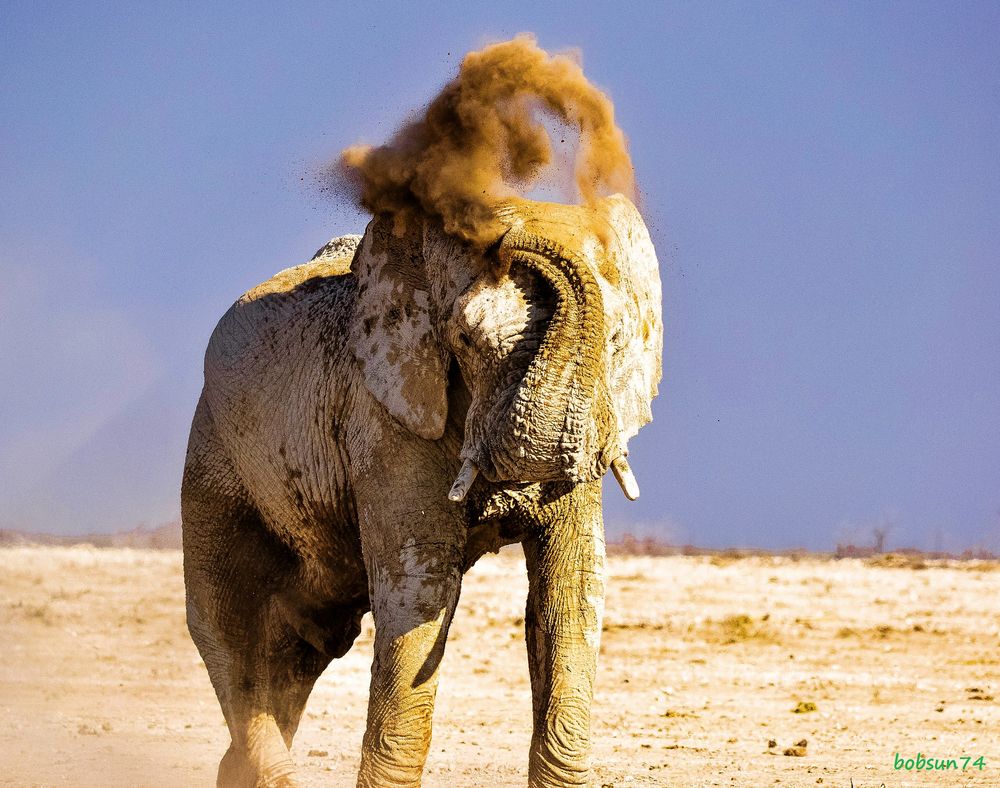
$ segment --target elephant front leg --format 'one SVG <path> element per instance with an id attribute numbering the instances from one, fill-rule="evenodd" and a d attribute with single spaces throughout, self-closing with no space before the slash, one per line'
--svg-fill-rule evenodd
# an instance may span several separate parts
<path id="1" fill-rule="evenodd" d="M 538 527 L 523 544 L 529 577 L 529 591 L 525 620 L 534 717 L 529 764 L 529 786 L 587 785 L 590 762 L 590 715 L 602 623 L 605 585 L 605 547 L 600 502 L 600 481 L 576 488 L 546 509 Z"/>
<path id="2" fill-rule="evenodd" d="M 446 637 L 459 596 L 463 551 L 458 539 L 442 538 L 440 525 L 434 538 L 411 536 L 394 551 L 374 548 L 369 570 L 376 634 L 367 727 L 364 738 L 358 785 L 364 787 L 419 786 L 430 742 L 439 664 L 444 652 Z M 412 531 L 398 528 L 388 532 Z"/>

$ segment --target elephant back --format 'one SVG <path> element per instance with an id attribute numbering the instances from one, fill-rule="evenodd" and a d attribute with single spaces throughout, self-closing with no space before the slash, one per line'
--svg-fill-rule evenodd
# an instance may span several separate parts
<path id="1" fill-rule="evenodd" d="M 288 268 L 278 272 L 269 279 L 246 292 L 237 303 L 248 303 L 264 296 L 289 292 L 310 280 L 343 275 L 350 273 L 350 266 L 361 239 L 360 235 L 345 235 L 333 239 L 318 250 L 309 262 Z"/>

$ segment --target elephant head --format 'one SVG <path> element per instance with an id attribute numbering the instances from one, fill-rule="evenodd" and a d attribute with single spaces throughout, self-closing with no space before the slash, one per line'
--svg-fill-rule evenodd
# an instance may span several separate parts
<path id="1" fill-rule="evenodd" d="M 448 497 L 461 501 L 479 472 L 491 482 L 586 482 L 599 478 L 612 466 L 628 498 L 639 494 L 626 460 L 627 442 L 651 417 L 650 402 L 656 393 L 661 371 L 660 285 L 655 253 L 642 219 L 628 199 L 616 194 L 588 206 L 568 206 L 511 198 L 495 208 L 500 235 L 483 250 L 444 232 L 440 221 L 413 213 L 376 216 L 369 225 L 351 267 L 360 283 L 350 342 L 368 389 L 402 425 L 423 438 L 440 439 L 445 429 L 449 404 L 448 384 L 450 367 L 455 362 L 469 394 L 460 457 L 465 464 Z"/>

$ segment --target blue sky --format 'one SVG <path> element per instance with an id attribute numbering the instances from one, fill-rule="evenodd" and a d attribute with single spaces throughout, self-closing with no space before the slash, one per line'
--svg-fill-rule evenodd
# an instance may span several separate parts
<path id="1" fill-rule="evenodd" d="M 873 527 L 891 525 L 890 545 L 1000 548 L 1000 52 L 1000 5 L 907 3 L 389 4 L 296 3 L 184 4 L 2 2 L 0 20 L 0 527 L 69 532 L 155 525 L 177 516 L 179 479 L 189 419 L 199 392 L 203 349 L 215 321 L 241 292 L 279 269 L 304 260 L 330 236 L 362 229 L 366 217 L 322 191 L 319 174 L 345 144 L 380 141 L 452 77 L 464 52 L 530 30 L 548 50 L 579 47 L 587 75 L 612 95 L 635 162 L 644 212 L 659 253 L 665 293 L 665 376 L 653 423 L 632 444 L 632 460 L 644 494 L 630 505 L 612 485 L 605 490 L 608 527 L 712 546 L 831 548 L 839 539 L 869 540 Z"/>

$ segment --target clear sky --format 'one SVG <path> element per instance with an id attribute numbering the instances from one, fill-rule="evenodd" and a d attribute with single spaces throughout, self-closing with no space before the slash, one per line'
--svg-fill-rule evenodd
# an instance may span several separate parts
<path id="1" fill-rule="evenodd" d="M 215 321 L 240 293 L 279 269 L 303 261 L 332 235 L 360 231 L 366 217 L 321 192 L 317 174 L 347 143 L 379 142 L 453 76 L 465 51 L 530 30 L 549 51 L 578 46 L 588 76 L 612 95 L 636 165 L 644 212 L 659 254 L 665 294 L 665 375 L 653 422 L 632 444 L 632 461 L 644 494 L 629 505 L 613 484 L 605 488 L 608 527 L 712 546 L 829 548 L 842 539 L 869 540 L 873 527 L 891 526 L 890 545 L 1000 547 L 1000 3 L 468 3 L 246 3 L 242 4 L 3 2 L 0 18 L 0 527 L 75 532 L 160 524 L 177 516 L 179 480 L 189 421 L 200 388 L 203 350 Z"/>

